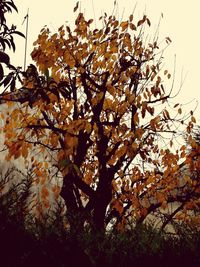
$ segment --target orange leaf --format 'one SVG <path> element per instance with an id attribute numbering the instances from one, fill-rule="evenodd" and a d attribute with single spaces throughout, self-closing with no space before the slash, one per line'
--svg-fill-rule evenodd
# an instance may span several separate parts
<path id="1" fill-rule="evenodd" d="M 137 24 L 137 26 L 139 26 L 143 24 L 144 22 L 143 18 L 142 20 L 139 20 Z"/>
<path id="2" fill-rule="evenodd" d="M 125 22 L 121 22 L 120 26 L 122 29 L 122 31 L 126 30 L 128 26 L 128 21 L 123 21 Z"/>
<path id="3" fill-rule="evenodd" d="M 47 188 L 44 186 L 43 186 L 41 190 L 41 194 L 42 198 L 45 198 L 49 196 L 49 192 Z"/>
<path id="4" fill-rule="evenodd" d="M 122 214 L 123 210 L 123 206 L 121 202 L 117 200 L 114 205 L 113 207 L 121 214 Z"/>
<path id="5" fill-rule="evenodd" d="M 132 23 L 130 23 L 130 29 L 135 31 L 137 29 L 135 25 Z"/>

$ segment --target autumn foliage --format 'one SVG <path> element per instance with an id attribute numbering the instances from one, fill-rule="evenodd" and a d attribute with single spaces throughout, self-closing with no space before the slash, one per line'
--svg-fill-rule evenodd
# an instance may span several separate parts
<path id="1" fill-rule="evenodd" d="M 100 18 L 99 27 L 95 28 L 92 19 L 88 20 L 79 12 L 74 27 L 62 26 L 53 35 L 48 28 L 43 28 L 34 44 L 34 49 L 31 55 L 37 66 L 30 65 L 23 75 L 22 88 L 11 93 L 4 93 L 1 98 L 10 106 L 10 113 L 2 114 L 2 118 L 5 122 L 3 129 L 5 136 L 5 145 L 8 149 L 7 160 L 22 157 L 27 160 L 27 165 L 33 174 L 33 186 L 40 186 L 41 203 L 35 213 L 40 214 L 51 206 L 50 195 L 57 199 L 62 198 L 66 206 L 68 222 L 72 230 L 82 229 L 86 224 L 95 229 L 105 230 L 107 226 L 118 229 L 124 229 L 130 222 L 140 224 L 151 214 L 161 210 L 167 210 L 169 203 L 179 202 L 178 209 L 164 217 L 163 227 L 173 219 L 189 220 L 189 211 L 199 205 L 199 180 L 192 175 L 194 169 L 199 168 L 199 160 L 193 164 L 193 154 L 187 154 L 186 146 L 176 149 L 173 142 L 180 133 L 180 129 L 186 129 L 190 143 L 195 146 L 193 138 L 189 135 L 195 122 L 193 114 L 189 114 L 188 121 L 182 113 L 181 105 L 174 103 L 171 87 L 167 89 L 163 81 L 172 79 L 169 71 L 162 68 L 162 58 L 157 38 L 152 41 L 144 38 L 144 30 L 152 25 L 146 15 L 136 23 L 132 14 L 126 21 L 118 21 L 114 15 L 109 16 L 105 15 Z M 192 167 L 191 171 L 183 172 L 183 168 L 188 166 Z M 166 37 L 166 45 L 172 41 Z M 14 106 L 13 101 L 19 104 Z"/>

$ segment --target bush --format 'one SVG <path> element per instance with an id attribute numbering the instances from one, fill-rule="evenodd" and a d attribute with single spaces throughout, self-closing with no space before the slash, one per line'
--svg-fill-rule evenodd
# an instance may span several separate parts
<path id="1" fill-rule="evenodd" d="M 97 267 L 104 266 L 109 267 L 113 266 L 118 267 L 148 266 L 152 264 L 155 266 L 168 266 L 174 263 L 178 266 L 181 265 L 196 266 L 200 265 L 199 253 L 200 245 L 200 230 L 195 226 L 188 225 L 183 223 L 175 226 L 177 234 L 167 234 L 155 228 L 150 224 L 142 224 L 135 226 L 131 226 L 127 229 L 123 231 L 111 230 L 106 233 L 95 232 L 86 226 L 82 232 L 76 233 L 70 232 L 66 230 L 63 224 L 61 212 L 62 207 L 59 204 L 56 211 L 47 213 L 42 220 L 36 220 L 31 214 L 27 214 L 26 203 L 30 186 L 30 182 L 28 178 L 17 183 L 12 183 L 8 191 L 0 196 L 0 224 L 1 248 L 1 262 L 4 262 L 4 267 L 16 266 L 20 267 L 31 266 L 46 266 L 50 267 L 73 266 L 79 266 L 79 262 L 84 267 L 90 266 Z M 7 178 L 0 181 L 1 189 L 12 177 L 12 170 Z M 52 222 L 46 224 L 43 222 Z"/>

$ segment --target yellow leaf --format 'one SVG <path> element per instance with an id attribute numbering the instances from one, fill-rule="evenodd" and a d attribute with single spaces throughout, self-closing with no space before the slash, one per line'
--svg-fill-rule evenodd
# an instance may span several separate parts
<path id="1" fill-rule="evenodd" d="M 136 151 L 138 149 L 138 145 L 135 143 L 134 142 L 131 146 L 134 151 Z"/>
<path id="2" fill-rule="evenodd" d="M 192 116 L 191 119 L 192 122 L 195 123 L 196 123 L 196 120 L 194 116 Z"/>
<path id="3" fill-rule="evenodd" d="M 178 110 L 179 115 L 180 114 L 182 114 L 182 109 L 180 107 Z"/>
<path id="4" fill-rule="evenodd" d="M 91 124 L 89 123 L 91 122 L 87 122 L 86 125 L 86 127 L 85 128 L 87 133 L 89 134 L 91 132 L 92 128 Z"/>
<path id="5" fill-rule="evenodd" d="M 155 181 L 155 177 L 154 176 L 150 176 L 147 181 L 148 183 L 149 184 Z"/>
<path id="6" fill-rule="evenodd" d="M 101 92 L 98 94 L 93 98 L 92 99 L 91 101 L 93 106 L 96 106 L 101 100 L 104 94 L 105 93 Z"/>
<path id="7" fill-rule="evenodd" d="M 116 153 L 116 156 L 119 158 L 123 156 L 126 152 L 127 151 L 127 147 L 126 146 L 122 146 L 121 149 L 120 147 Z"/>
<path id="8" fill-rule="evenodd" d="M 184 151 L 186 148 L 185 144 L 184 146 L 183 144 L 180 149 L 182 151 Z"/>
<path id="9" fill-rule="evenodd" d="M 58 185 L 54 185 L 52 188 L 52 192 L 53 192 L 56 198 L 58 198 L 60 193 L 61 189 Z"/>
<path id="10" fill-rule="evenodd" d="M 49 167 L 49 163 L 47 162 L 44 163 L 44 168 L 48 169 L 47 168 Z"/>
<path id="11" fill-rule="evenodd" d="M 109 110 L 113 109 L 112 108 L 112 103 L 113 103 L 111 99 L 107 98 L 108 99 L 105 99 L 103 107 L 105 111 L 106 110 L 108 109 Z"/>
<path id="12" fill-rule="evenodd" d="M 108 92 L 113 96 L 115 95 L 116 91 L 114 86 L 110 85 L 108 85 L 107 88 Z"/>
<path id="13" fill-rule="evenodd" d="M 116 157 L 114 155 L 108 162 L 109 165 L 113 166 L 114 165 L 116 161 Z"/>
<path id="14" fill-rule="evenodd" d="M 27 146 L 23 145 L 25 146 L 22 146 L 21 153 L 22 151 L 22 156 L 25 158 L 27 158 L 28 154 L 28 151 Z"/>
<path id="15" fill-rule="evenodd" d="M 186 156 L 186 152 L 184 151 L 182 151 L 180 157 L 183 158 Z"/>
<path id="16" fill-rule="evenodd" d="M 58 134 L 56 134 L 53 132 L 52 132 L 49 138 L 49 140 L 51 144 L 54 148 L 58 146 L 58 142 L 59 138 L 57 135 Z"/>
<path id="17" fill-rule="evenodd" d="M 137 125 L 139 124 L 139 117 L 137 112 L 134 116 L 133 121 L 134 119 L 134 124 Z"/>
<path id="18" fill-rule="evenodd" d="M 46 177 L 45 176 L 41 176 L 43 177 L 40 177 L 40 184 L 43 185 L 46 181 Z M 42 174 L 44 173 L 40 172 L 41 175 L 39 176 L 44 175 Z"/>

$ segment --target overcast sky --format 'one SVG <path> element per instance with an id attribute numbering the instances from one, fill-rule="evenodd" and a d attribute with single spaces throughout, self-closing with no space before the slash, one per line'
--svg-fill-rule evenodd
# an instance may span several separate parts
<path id="1" fill-rule="evenodd" d="M 176 72 L 174 90 L 176 93 L 184 79 L 184 83 L 176 102 L 191 103 L 183 107 L 188 110 L 195 107 L 196 101 L 200 101 L 200 76 L 199 72 L 200 58 L 200 0 L 137 0 L 118 0 L 117 14 L 120 19 L 123 15 L 124 21 L 132 12 L 136 3 L 135 16 L 139 18 L 146 12 L 152 23 L 150 34 L 154 33 L 162 13 L 163 15 L 159 29 L 161 39 L 168 36 L 172 39 L 172 42 L 165 52 L 164 57 L 164 62 L 166 62 L 166 67 L 173 72 L 174 66 L 174 59 L 176 54 Z M 27 63 L 31 62 L 29 55 L 33 48 L 32 43 L 36 40 L 41 28 L 46 24 L 53 33 L 60 26 L 67 22 L 71 26 L 73 23 L 74 17 L 73 8 L 78 0 L 58 0 L 54 1 L 44 0 L 13 0 L 18 8 L 18 14 L 12 14 L 9 20 L 18 25 L 18 29 L 25 33 L 26 22 L 22 25 L 23 19 L 29 8 L 28 54 L 27 59 Z M 108 16 L 112 12 L 114 4 L 114 0 L 81 0 L 81 10 L 87 18 L 94 18 L 98 19 L 102 12 L 107 12 Z M 17 37 L 17 49 L 16 53 L 13 57 L 14 64 L 23 66 L 24 56 L 24 39 Z M 196 113 L 196 118 L 200 121 L 200 103 Z"/>

